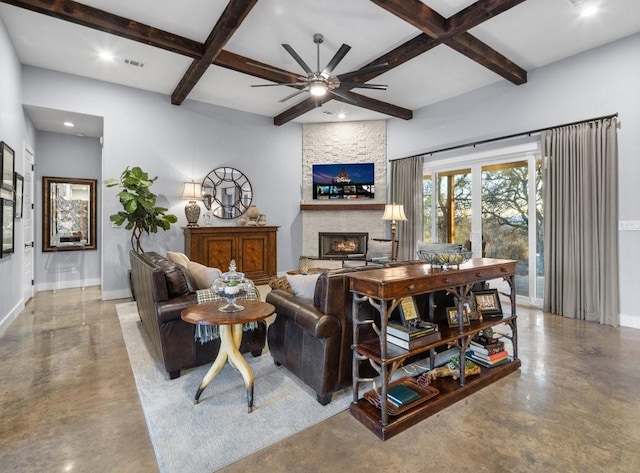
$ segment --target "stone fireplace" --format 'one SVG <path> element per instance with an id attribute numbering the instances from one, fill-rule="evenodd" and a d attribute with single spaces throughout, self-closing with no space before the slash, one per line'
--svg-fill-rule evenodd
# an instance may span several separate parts
<path id="1" fill-rule="evenodd" d="M 368 233 L 364 232 L 319 232 L 319 259 L 364 259 L 367 249 Z"/>

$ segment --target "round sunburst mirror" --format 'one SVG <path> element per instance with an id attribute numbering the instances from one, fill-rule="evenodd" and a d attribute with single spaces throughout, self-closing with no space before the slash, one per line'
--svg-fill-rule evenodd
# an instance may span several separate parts
<path id="1" fill-rule="evenodd" d="M 223 219 L 235 219 L 242 215 L 249 207 L 253 198 L 251 185 L 247 177 L 240 171 L 231 167 L 220 167 L 212 170 L 204 179 L 202 184 L 203 196 L 203 202 L 206 208 L 216 217 Z"/>

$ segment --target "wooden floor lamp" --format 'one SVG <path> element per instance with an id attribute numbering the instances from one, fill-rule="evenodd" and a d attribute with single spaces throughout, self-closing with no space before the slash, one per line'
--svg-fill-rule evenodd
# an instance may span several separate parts
<path id="1" fill-rule="evenodd" d="M 396 225 L 396 221 L 406 221 L 407 219 L 405 215 L 403 205 L 394 203 L 392 204 L 386 204 L 384 213 L 381 220 L 387 220 L 391 221 L 391 228 L 392 250 L 391 254 L 392 258 L 394 262 L 397 258 L 396 231 L 397 229 Z"/>

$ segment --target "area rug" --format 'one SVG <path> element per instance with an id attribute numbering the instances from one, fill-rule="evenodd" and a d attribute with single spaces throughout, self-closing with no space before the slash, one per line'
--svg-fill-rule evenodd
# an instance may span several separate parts
<path id="1" fill-rule="evenodd" d="M 192 473 L 210 473 L 345 410 L 351 399 L 351 390 L 346 390 L 335 394 L 331 403 L 325 407 L 319 404 L 314 393 L 281 366 L 276 366 L 268 352 L 256 358 L 247 354 L 246 358 L 254 373 L 254 406 L 252 414 L 247 412 L 246 390 L 240 373 L 227 364 L 203 393 L 197 406 L 193 401 L 196 390 L 210 364 L 184 371 L 178 379 L 169 380 L 148 338 L 146 331 L 139 318 L 135 302 L 116 304 L 118 315 L 153 447 L 161 473 L 187 472 Z"/>

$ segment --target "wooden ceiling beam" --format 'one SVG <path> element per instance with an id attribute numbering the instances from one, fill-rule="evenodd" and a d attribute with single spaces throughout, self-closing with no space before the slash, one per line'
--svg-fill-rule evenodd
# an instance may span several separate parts
<path id="1" fill-rule="evenodd" d="M 194 59 L 186 72 L 171 95 L 171 102 L 175 105 L 180 105 L 185 99 L 198 82 L 221 51 L 223 47 L 235 32 L 257 2 L 257 0 L 230 0 L 204 44 L 204 50 L 203 54 L 200 58 Z"/>
<path id="2" fill-rule="evenodd" d="M 309 97 L 274 117 L 274 125 L 279 126 L 283 125 L 296 118 L 318 107 L 332 99 L 332 97 L 327 94 L 321 97 Z"/>
<path id="3" fill-rule="evenodd" d="M 222 50 L 217 57 L 213 60 L 213 64 L 222 67 L 238 72 L 246 74 L 262 79 L 278 83 L 291 83 L 299 81 L 299 75 L 289 71 L 282 69 L 224 50 Z"/>
<path id="4" fill-rule="evenodd" d="M 447 34 L 454 35 L 463 33 L 525 1 L 527 0 L 479 0 L 461 11 L 450 17 L 446 21 L 446 28 Z"/>
<path id="5" fill-rule="evenodd" d="M 448 20 L 419 0 L 369 0 L 402 19 L 431 37 L 439 43 L 443 43 L 517 85 L 525 83 L 527 79 L 526 71 L 466 31 L 526 0 L 479 0 L 452 17 Z"/>
<path id="6" fill-rule="evenodd" d="M 116 15 L 70 0 L 0 0 L 0 2 L 16 6 L 25 9 L 118 36 L 192 58 L 201 58 L 204 52 L 204 45 L 195 41 Z"/>
<path id="7" fill-rule="evenodd" d="M 447 40 L 446 44 L 453 49 L 466 56 L 506 79 L 516 85 L 521 85 L 527 82 L 527 72 L 505 57 L 469 33 L 465 33 Z"/>
<path id="8" fill-rule="evenodd" d="M 345 90 L 340 92 L 345 97 L 338 96 L 334 96 L 333 99 L 348 104 L 353 105 L 405 120 L 411 120 L 413 117 L 413 112 L 410 110 L 369 97 L 355 93 L 351 90 Z"/>

